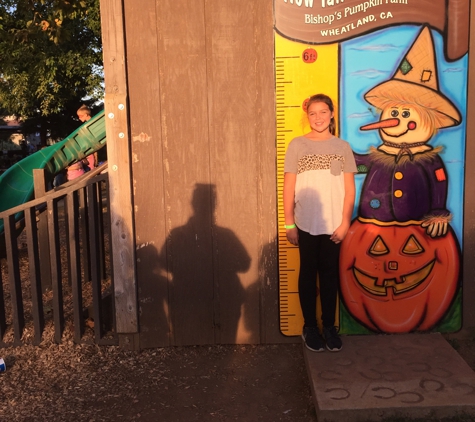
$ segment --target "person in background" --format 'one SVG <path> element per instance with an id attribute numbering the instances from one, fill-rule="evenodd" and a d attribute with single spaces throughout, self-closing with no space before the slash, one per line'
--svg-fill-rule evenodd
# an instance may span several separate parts
<path id="1" fill-rule="evenodd" d="M 93 153 L 86 157 L 83 161 L 83 167 L 85 172 L 89 171 L 96 167 L 97 167 L 97 153 Z M 88 106 L 83 104 L 77 111 L 77 115 L 79 120 L 83 123 L 91 119 L 91 110 Z"/>
<path id="2" fill-rule="evenodd" d="M 79 120 L 84 123 L 85 122 L 91 119 L 91 110 L 88 106 L 83 104 L 77 111 L 77 115 Z"/>
<path id="3" fill-rule="evenodd" d="M 67 180 L 69 181 L 79 177 L 83 175 L 85 172 L 82 159 L 70 165 L 67 169 Z"/>
<path id="4" fill-rule="evenodd" d="M 96 167 L 97 163 L 96 152 L 88 156 L 84 159 L 70 165 L 67 170 L 67 180 L 69 181 L 81 176 L 86 172 L 91 170 Z M 77 115 L 79 120 L 83 123 L 91 119 L 91 111 L 88 106 L 83 104 L 77 111 Z"/>

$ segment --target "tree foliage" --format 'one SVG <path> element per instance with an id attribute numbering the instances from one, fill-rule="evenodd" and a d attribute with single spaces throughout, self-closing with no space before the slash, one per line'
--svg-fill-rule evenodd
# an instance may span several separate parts
<path id="1" fill-rule="evenodd" d="M 99 0 L 2 0 L 0 7 L 0 108 L 20 117 L 25 121 L 24 130 L 31 133 L 41 131 L 43 143 L 47 134 L 52 138 L 64 137 L 77 125 L 76 110 L 83 103 L 93 104 L 103 96 L 102 53 L 100 22 Z"/>

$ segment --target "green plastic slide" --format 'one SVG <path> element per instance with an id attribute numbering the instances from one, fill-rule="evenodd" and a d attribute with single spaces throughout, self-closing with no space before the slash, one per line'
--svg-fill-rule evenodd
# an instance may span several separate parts
<path id="1" fill-rule="evenodd" d="M 34 198 L 33 169 L 45 169 L 49 178 L 70 165 L 74 162 L 80 160 L 103 147 L 106 142 L 105 119 L 103 110 L 81 126 L 61 142 L 42 149 L 16 163 L 0 176 L 0 212 L 22 204 Z M 3 234 L 4 222 L 0 219 L 0 234 Z M 23 217 L 21 212 L 16 217 L 17 221 Z"/>

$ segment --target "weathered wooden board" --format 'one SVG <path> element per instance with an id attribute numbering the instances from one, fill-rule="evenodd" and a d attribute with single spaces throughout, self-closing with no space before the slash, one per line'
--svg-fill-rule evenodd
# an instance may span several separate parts
<path id="1" fill-rule="evenodd" d="M 475 166 L 468 164 L 465 168 L 466 191 L 464 205 L 464 233 L 463 248 L 464 254 L 463 261 L 463 278 L 464 282 L 463 289 L 463 328 L 466 329 L 475 326 L 475 309 L 473 305 L 473 299 L 475 296 L 475 284 L 473 280 L 475 276 L 475 261 L 473 258 L 473 252 L 475 249 L 475 219 L 475 195 L 473 195 L 473 182 L 475 179 Z M 471 7 L 470 17 L 471 25 L 469 45 L 469 82 L 467 104 L 467 118 L 466 122 L 468 135 L 466 147 L 466 163 L 473 163 L 475 160 L 475 145 L 473 141 L 473 133 L 475 133 L 475 119 L 468 116 L 475 116 L 475 32 L 474 28 L 475 16 L 475 7 Z"/>
<path id="2" fill-rule="evenodd" d="M 130 149 L 127 88 L 125 36 L 123 22 L 123 15 L 122 0 L 101 0 L 101 15 L 105 84 L 105 104 L 108 160 L 109 167 L 112 249 L 115 302 L 117 314 L 116 323 L 118 333 L 137 333 L 139 329 L 138 324 L 138 311 L 135 263 L 133 207 L 131 185 Z"/>
<path id="3" fill-rule="evenodd" d="M 164 174 L 161 127 L 160 89 L 158 35 L 158 19 L 155 2 L 138 2 L 130 0 L 124 2 L 126 38 L 127 42 L 127 64 L 130 114 L 132 183 L 133 187 L 134 215 L 137 268 L 138 292 L 141 331 L 146 330 L 140 337 L 140 348 L 166 346 L 170 344 L 169 321 L 166 313 L 168 297 L 168 281 L 159 268 L 159 250 L 166 236 L 166 217 L 164 203 Z"/>
<path id="4" fill-rule="evenodd" d="M 259 281 L 260 311 L 260 343 L 271 343 L 294 342 L 299 340 L 281 335 L 279 324 L 278 281 L 277 220 L 276 149 L 276 121 L 275 102 L 276 98 L 274 74 L 274 36 L 273 27 L 270 23 L 274 21 L 272 1 L 256 1 L 254 6 L 256 71 L 257 84 L 256 103 L 257 111 L 256 115 L 257 125 L 256 137 L 259 156 L 258 169 L 259 184 L 258 189 L 258 210 L 257 221 L 259 233 L 258 276 Z"/>
<path id="5" fill-rule="evenodd" d="M 160 266 L 167 276 L 169 283 L 168 310 L 170 319 L 171 344 L 178 345 L 207 344 L 214 343 L 214 296 L 211 197 L 212 193 L 209 164 L 209 127 L 205 14 L 205 4 L 203 0 L 191 2 L 184 0 L 166 0 L 157 2 L 159 36 L 158 49 L 158 63 L 160 82 L 160 101 L 161 113 L 158 121 L 161 127 L 163 151 L 163 166 L 166 212 L 164 221 L 168 234 L 166 240 L 159 244 Z"/>
<path id="6" fill-rule="evenodd" d="M 127 216 L 133 200 L 133 241 L 129 242 L 128 231 L 125 241 L 118 232 L 120 248 L 127 248 L 127 257 L 136 257 L 135 276 L 137 280 L 140 347 L 222 343 L 269 343 L 293 341 L 280 334 L 278 327 L 277 250 L 276 233 L 275 99 L 273 57 L 273 2 L 200 0 L 195 2 L 166 0 L 142 3 L 126 0 L 123 4 L 125 34 L 124 69 L 116 59 L 121 53 L 120 39 L 124 35 L 117 18 L 103 20 L 105 36 L 106 87 L 109 80 L 108 98 L 122 93 L 127 102 L 129 137 L 118 144 L 114 137 L 110 161 L 130 159 L 128 176 L 133 190 L 128 198 L 124 174 L 116 186 L 117 204 L 124 204 Z M 111 0 L 100 0 L 103 11 L 117 14 L 119 6 Z M 123 123 L 109 122 L 117 133 Z M 111 188 L 120 176 L 111 172 Z M 118 269 L 115 277 L 123 278 L 127 272 Z M 124 292 L 125 281 L 119 281 L 119 292 Z M 118 326 L 130 326 L 130 317 Z M 120 295 L 115 301 L 120 306 Z"/>
<path id="7" fill-rule="evenodd" d="M 208 64 L 208 80 L 210 120 L 210 171 L 217 193 L 216 223 L 214 233 L 216 261 L 215 292 L 217 298 L 216 313 L 220 329 L 217 333 L 217 341 L 225 343 L 258 343 L 260 335 L 260 307 L 259 298 L 260 294 L 258 274 L 260 232 L 259 227 L 259 190 L 261 146 L 266 140 L 258 137 L 258 131 L 260 126 L 257 101 L 259 88 L 256 46 L 261 42 L 256 37 L 255 2 L 251 0 L 236 1 L 211 1 L 206 4 L 206 33 Z"/>

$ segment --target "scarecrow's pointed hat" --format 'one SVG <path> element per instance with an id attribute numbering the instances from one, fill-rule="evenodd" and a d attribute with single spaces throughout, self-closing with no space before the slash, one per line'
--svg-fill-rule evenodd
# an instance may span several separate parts
<path id="1" fill-rule="evenodd" d="M 440 128 L 458 125 L 461 120 L 460 113 L 450 100 L 439 91 L 434 47 L 431 32 L 427 26 L 425 26 L 401 62 L 393 78 L 375 87 L 365 94 L 365 99 L 371 104 L 382 109 L 387 99 L 396 99 L 414 103 L 433 110 L 438 113 L 436 127 Z"/>

